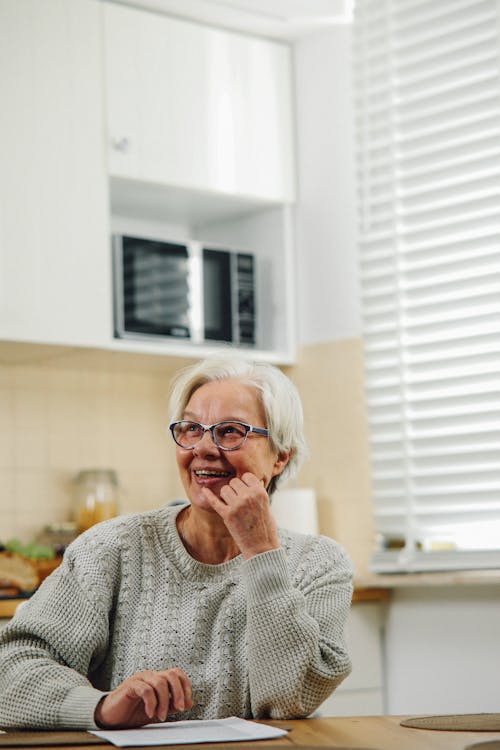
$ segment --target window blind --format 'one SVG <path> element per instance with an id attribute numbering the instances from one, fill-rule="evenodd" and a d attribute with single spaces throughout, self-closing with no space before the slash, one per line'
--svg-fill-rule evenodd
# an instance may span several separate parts
<path id="1" fill-rule="evenodd" d="M 379 572 L 500 566 L 500 2 L 488 0 L 357 0 L 354 29 L 355 93 L 358 164 L 360 253 L 367 406 L 371 440 L 373 501 L 378 544 L 371 566 Z"/>

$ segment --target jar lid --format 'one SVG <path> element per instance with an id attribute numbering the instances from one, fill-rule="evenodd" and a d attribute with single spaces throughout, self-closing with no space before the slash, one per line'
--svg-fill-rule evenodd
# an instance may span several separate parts
<path id="1" fill-rule="evenodd" d="M 74 533 L 76 530 L 76 525 L 74 521 L 64 521 L 62 522 L 56 522 L 48 524 L 43 527 L 43 531 L 50 534 L 65 533 Z"/>
<path id="2" fill-rule="evenodd" d="M 82 484 L 88 482 L 108 482 L 118 487 L 118 479 L 116 471 L 111 469 L 86 469 L 78 472 L 73 481 L 78 484 Z"/>

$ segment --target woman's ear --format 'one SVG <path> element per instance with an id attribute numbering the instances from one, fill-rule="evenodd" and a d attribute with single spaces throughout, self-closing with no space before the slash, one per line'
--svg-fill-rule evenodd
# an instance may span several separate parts
<path id="1" fill-rule="evenodd" d="M 276 476 L 282 473 L 283 470 L 290 459 L 291 455 L 291 452 L 282 452 L 278 454 L 276 460 L 273 466 L 272 476 Z"/>

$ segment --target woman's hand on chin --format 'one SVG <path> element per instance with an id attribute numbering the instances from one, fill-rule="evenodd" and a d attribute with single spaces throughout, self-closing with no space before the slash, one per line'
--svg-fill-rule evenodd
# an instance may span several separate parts
<path id="1" fill-rule="evenodd" d="M 100 701 L 96 708 L 94 718 L 97 725 L 101 728 L 128 728 L 140 726 L 152 722 L 165 721 L 168 715 L 191 708 L 193 704 L 190 680 L 181 669 L 175 668 L 162 671 L 147 670 L 133 674 Z"/>
<path id="2" fill-rule="evenodd" d="M 208 488 L 203 489 L 204 495 L 214 510 L 219 514 L 245 559 L 249 558 L 266 551 L 280 547 L 276 523 L 271 512 L 269 498 L 263 482 L 250 472 L 245 472 L 241 478 L 237 477 L 232 478 L 229 483 L 222 488 L 218 497 Z"/>

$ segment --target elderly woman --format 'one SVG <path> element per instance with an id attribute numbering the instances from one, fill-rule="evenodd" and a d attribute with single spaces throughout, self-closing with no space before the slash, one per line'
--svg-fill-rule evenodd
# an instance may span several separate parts
<path id="1" fill-rule="evenodd" d="M 342 634 L 351 599 L 351 563 L 342 548 L 330 538 L 293 533 L 276 527 L 270 507 L 270 496 L 279 483 L 294 474 L 304 454 L 301 404 L 296 390 L 286 376 L 273 366 L 229 359 L 203 361 L 179 374 L 169 403 L 178 469 L 189 503 L 121 517 L 95 525 L 68 546 L 63 562 L 0 633 L 0 726 L 51 728 L 131 727 L 153 721 L 238 716 L 245 718 L 304 718 L 317 708 L 351 670 Z"/>

